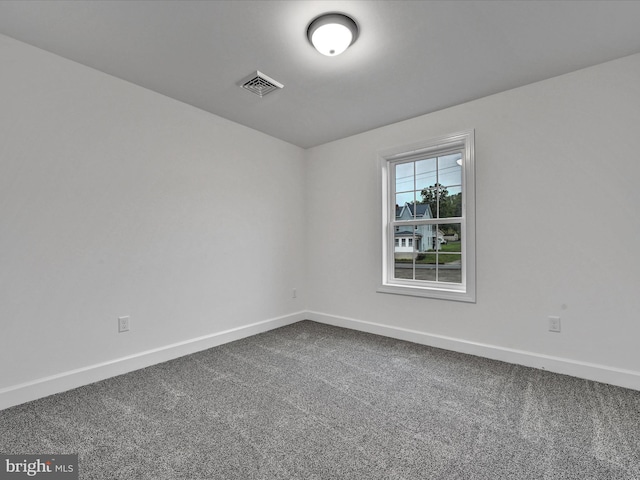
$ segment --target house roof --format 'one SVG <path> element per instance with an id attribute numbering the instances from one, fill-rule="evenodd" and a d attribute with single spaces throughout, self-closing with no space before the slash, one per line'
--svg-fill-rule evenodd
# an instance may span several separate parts
<path id="1" fill-rule="evenodd" d="M 422 237 L 422 234 L 416 232 L 408 231 L 398 231 L 400 232 L 395 232 L 395 236 L 400 237 L 402 236 L 406 236 L 420 238 Z"/>
<path id="2" fill-rule="evenodd" d="M 396 218 L 401 217 L 404 209 L 408 209 L 410 217 L 421 217 L 432 218 L 430 207 L 428 204 L 417 204 L 407 203 L 402 207 L 396 206 Z M 415 214 L 413 213 L 415 209 Z"/>
<path id="3" fill-rule="evenodd" d="M 423 217 L 428 210 L 430 214 L 430 208 L 428 204 L 411 204 L 407 203 L 406 206 L 409 210 L 412 216 L 414 216 Z M 414 213 L 414 208 L 416 211 L 415 215 Z"/>

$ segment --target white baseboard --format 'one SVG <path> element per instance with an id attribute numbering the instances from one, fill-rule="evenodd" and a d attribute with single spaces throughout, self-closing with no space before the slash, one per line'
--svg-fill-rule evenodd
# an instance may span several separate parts
<path id="1" fill-rule="evenodd" d="M 160 363 L 307 319 L 318 322 L 398 339 L 539 369 L 628 388 L 640 391 L 640 372 L 622 369 L 530 352 L 474 342 L 371 322 L 311 311 L 302 311 L 295 313 L 208 335 L 96 364 L 0 389 L 0 410 L 143 368 Z"/>
<path id="2" fill-rule="evenodd" d="M 640 391 L 640 372 L 616 368 L 602 365 L 546 355 L 463 340 L 455 338 L 432 334 L 344 317 L 309 311 L 306 317 L 310 320 L 322 323 L 380 335 L 444 349 L 525 366 L 623 387 Z"/>
<path id="3" fill-rule="evenodd" d="M 168 345 L 128 356 L 93 365 L 88 366 L 5 388 L 0 389 L 0 410 L 40 398 L 65 391 L 163 362 L 257 334 L 294 323 L 306 319 L 306 311 L 296 313 L 259 322 Z"/>

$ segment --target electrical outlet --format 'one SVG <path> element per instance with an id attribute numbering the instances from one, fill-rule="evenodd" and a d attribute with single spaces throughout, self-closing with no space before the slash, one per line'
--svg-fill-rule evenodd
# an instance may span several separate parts
<path id="1" fill-rule="evenodd" d="M 118 332 L 121 333 L 126 332 L 130 330 L 130 317 L 128 316 L 121 316 L 123 317 L 118 317 Z"/>
<path id="2" fill-rule="evenodd" d="M 297 290 L 295 287 L 292 291 L 292 298 L 297 298 Z"/>
<path id="3" fill-rule="evenodd" d="M 549 325 L 549 331 L 558 333 L 561 332 L 561 324 L 560 317 L 556 316 L 550 316 L 548 317 Z"/>

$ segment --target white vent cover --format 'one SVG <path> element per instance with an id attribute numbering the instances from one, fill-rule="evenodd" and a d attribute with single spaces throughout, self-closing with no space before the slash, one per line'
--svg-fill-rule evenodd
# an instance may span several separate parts
<path id="1" fill-rule="evenodd" d="M 261 97 L 262 97 L 278 89 L 281 89 L 285 86 L 257 70 L 256 72 L 243 80 L 241 86 L 245 89 Z"/>

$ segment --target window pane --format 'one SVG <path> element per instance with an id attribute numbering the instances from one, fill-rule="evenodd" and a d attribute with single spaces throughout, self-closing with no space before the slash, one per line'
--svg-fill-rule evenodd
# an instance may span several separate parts
<path id="1" fill-rule="evenodd" d="M 411 259 L 414 248 L 418 246 L 421 242 L 421 238 L 414 225 L 399 226 L 394 234 L 396 240 L 399 240 L 400 247 L 405 247 L 405 249 L 395 250 L 395 258 L 404 257 Z M 407 246 L 407 240 L 411 240 L 414 245 L 410 246 Z"/>
<path id="2" fill-rule="evenodd" d="M 453 187 L 443 187 L 439 192 L 439 218 L 462 217 L 462 189 L 458 185 Z"/>
<path id="3" fill-rule="evenodd" d="M 418 199 L 420 200 L 421 191 L 424 189 L 434 185 L 437 181 L 437 162 L 436 158 L 420 160 L 415 162 L 416 174 L 416 188 Z"/>
<path id="4" fill-rule="evenodd" d="M 394 243 L 394 274 L 395 278 L 404 279 L 414 279 L 415 260 L 418 253 L 422 247 L 422 234 L 419 226 L 413 225 L 396 227 Z"/>
<path id="5" fill-rule="evenodd" d="M 461 224 L 457 223 L 458 224 L 438 225 L 438 270 L 437 281 L 451 283 L 462 283 L 462 274 L 461 237 L 460 239 Z"/>
<path id="6" fill-rule="evenodd" d="M 405 205 L 407 203 L 411 204 L 414 200 L 414 191 L 396 194 L 396 211 L 397 209 L 396 216 L 399 220 L 398 215 L 403 214 L 401 219 L 410 219 L 412 215 L 410 210 L 406 208 L 404 212 L 400 211 Z"/>
<path id="7" fill-rule="evenodd" d="M 439 157 L 438 162 L 438 182 L 442 185 L 447 186 L 460 185 L 462 184 L 461 169 L 462 157 L 461 153 L 455 153 L 455 154 Z"/>
<path id="8" fill-rule="evenodd" d="M 396 183 L 395 190 L 397 192 L 414 191 L 414 165 L 413 161 L 408 163 L 403 163 L 395 165 L 395 179 Z"/>
<path id="9" fill-rule="evenodd" d="M 422 215 L 418 215 L 422 218 L 437 218 L 438 198 L 438 189 L 435 184 L 425 188 L 421 191 L 416 191 L 417 201 L 424 207 L 418 207 L 422 209 Z"/>
<path id="10" fill-rule="evenodd" d="M 414 266 L 412 261 L 406 260 L 396 259 L 395 262 L 394 274 L 394 278 L 399 279 L 403 279 L 410 280 L 414 279 Z"/>
<path id="11" fill-rule="evenodd" d="M 438 272 L 438 282 L 461 283 L 462 279 L 462 273 L 461 256 L 460 254 L 446 253 L 441 253 L 437 256 L 439 257 Z"/>
<path id="12" fill-rule="evenodd" d="M 413 226 L 415 238 L 415 249 L 417 253 L 421 253 L 429 251 L 434 249 L 434 238 L 436 229 L 436 225 L 417 225 Z"/>
<path id="13" fill-rule="evenodd" d="M 430 250 L 424 253 L 419 253 L 416 257 L 415 280 L 431 281 L 436 281 L 436 275 L 437 273 L 436 268 L 437 252 Z"/>
<path id="14" fill-rule="evenodd" d="M 440 225 L 439 228 L 442 239 L 440 248 L 443 253 L 457 252 L 461 252 L 461 223 L 455 223 L 453 224 L 448 224 Z"/>
<path id="15" fill-rule="evenodd" d="M 394 274 L 395 278 L 404 279 L 414 279 L 414 268 L 415 250 L 414 246 L 407 246 L 408 240 L 417 243 L 418 239 L 415 234 L 415 225 L 402 226 L 397 228 L 394 234 L 395 239 L 394 256 Z"/>

